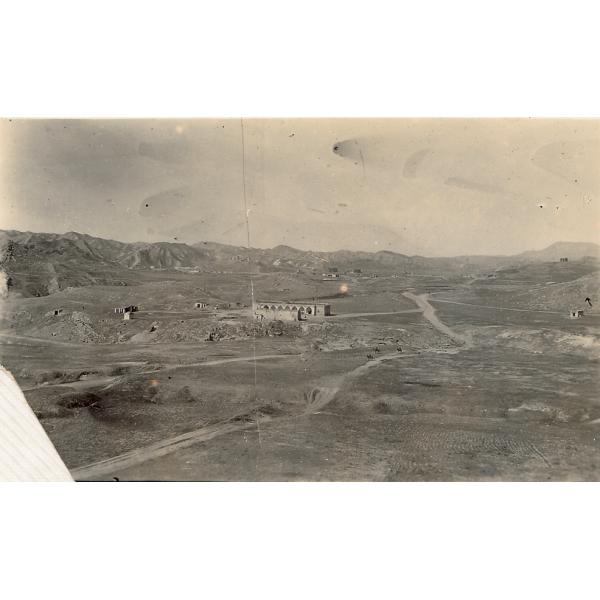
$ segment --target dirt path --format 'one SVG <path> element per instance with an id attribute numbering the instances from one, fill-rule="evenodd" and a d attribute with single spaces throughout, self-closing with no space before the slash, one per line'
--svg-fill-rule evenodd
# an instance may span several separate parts
<path id="1" fill-rule="evenodd" d="M 416 356 L 416 353 L 396 353 L 394 354 L 383 354 L 375 358 L 369 360 L 350 371 L 335 378 L 327 380 L 328 385 L 316 387 L 312 390 L 306 410 L 304 414 L 314 414 L 320 411 L 333 400 L 342 387 L 351 380 L 363 374 L 370 369 L 379 365 L 383 362 Z"/>
<path id="2" fill-rule="evenodd" d="M 71 471 L 73 479 L 96 479 L 166 455 L 183 448 L 227 434 L 260 426 L 262 424 L 274 421 L 287 420 L 318 413 L 335 398 L 337 394 L 345 383 L 372 368 L 386 361 L 415 356 L 414 352 L 410 354 L 399 353 L 383 355 L 360 365 L 351 371 L 332 380 L 328 380 L 328 385 L 322 385 L 313 389 L 309 395 L 308 403 L 304 412 L 275 419 L 265 416 L 250 421 L 218 424 L 203 427 L 190 432 L 162 440 L 148 446 L 129 451 L 118 456 L 79 467 Z M 221 361 L 210 361 L 210 365 L 243 360 L 252 360 L 252 356 L 236 359 L 225 359 Z M 274 356 L 269 355 L 256 358 L 268 359 Z M 297 355 L 275 355 L 274 357 L 291 356 Z M 199 363 L 206 366 L 209 362 Z"/>
<path id="3" fill-rule="evenodd" d="M 564 313 L 555 311 L 541 310 L 529 309 L 524 309 L 504 307 L 492 306 L 488 305 L 476 304 L 454 301 L 440 299 L 436 298 L 434 302 L 444 303 L 467 306 L 478 307 L 496 310 L 512 311 L 519 312 L 542 313 L 551 314 L 564 315 Z M 404 295 L 407 296 L 406 292 Z"/>
<path id="4" fill-rule="evenodd" d="M 468 347 L 472 345 L 471 340 L 467 337 L 456 332 L 439 320 L 435 313 L 436 313 L 435 308 L 428 302 L 428 294 L 424 294 L 416 295 L 410 292 L 406 292 L 402 295 L 414 301 L 419 307 L 423 309 L 423 316 L 439 331 L 454 340 Z"/>
<path id="5" fill-rule="evenodd" d="M 11 339 L 22 342 L 30 342 L 36 346 L 45 344 L 50 345 L 74 347 L 88 347 L 90 344 L 81 343 L 67 342 L 56 340 L 49 338 L 40 338 L 5 332 L 0 332 L 0 339 L 12 340 Z M 10 341 L 6 344 L 10 346 Z"/>
<path id="6" fill-rule="evenodd" d="M 109 388 L 117 382 L 123 380 L 123 376 L 118 375 L 116 376 L 102 376 L 85 380 L 78 380 L 69 382 L 57 383 L 52 384 L 52 383 L 41 384 L 25 388 L 21 388 L 22 392 L 27 392 L 39 389 L 50 389 L 60 387 L 72 388 L 79 391 L 84 390 L 98 388 L 104 390 Z"/>
<path id="7" fill-rule="evenodd" d="M 196 367 L 213 366 L 230 363 L 245 362 L 252 362 L 266 360 L 300 356 L 300 353 L 281 353 L 279 354 L 273 354 L 254 356 L 235 357 L 212 360 L 207 360 L 199 362 L 165 366 L 149 371 L 145 371 L 142 373 L 157 373 L 192 367 Z"/>
<path id="8" fill-rule="evenodd" d="M 251 422 L 219 424 L 208 426 L 180 435 L 165 439 L 145 447 L 133 450 L 112 458 L 104 460 L 71 470 L 71 475 L 75 480 L 90 479 L 97 479 L 112 473 L 117 473 L 123 470 L 142 463 L 171 453 L 175 451 L 225 434 L 256 427 L 256 421 Z M 263 423 L 271 419 L 263 417 Z"/>
<path id="9" fill-rule="evenodd" d="M 389 312 L 372 312 L 350 313 L 345 313 L 332 315 L 326 319 L 328 320 L 333 319 L 350 318 L 363 317 L 385 315 L 393 315 L 400 314 L 417 313 L 422 312 L 421 309 L 405 309 L 405 310 Z"/>

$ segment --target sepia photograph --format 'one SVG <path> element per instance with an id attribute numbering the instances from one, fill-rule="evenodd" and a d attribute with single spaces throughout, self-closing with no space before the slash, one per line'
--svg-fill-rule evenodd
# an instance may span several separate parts
<path id="1" fill-rule="evenodd" d="M 598 8 L 587 0 L 530 2 L 305 0 L 302 4 L 263 0 L 244 2 L 22 0 L 2 5 L 0 124 L 0 504 L 0 596 L 12 599 L 184 598 L 290 600 L 588 598 L 596 591 L 600 493 L 600 113 Z"/>
<path id="2" fill-rule="evenodd" d="M 0 361 L 17 381 L 42 437 L 47 435 L 73 480 L 88 481 L 591 481 L 600 480 L 600 335 L 600 170 L 600 121 L 592 119 L 412 118 L 202 119 L 5 119 L 0 122 L 1 266 Z"/>

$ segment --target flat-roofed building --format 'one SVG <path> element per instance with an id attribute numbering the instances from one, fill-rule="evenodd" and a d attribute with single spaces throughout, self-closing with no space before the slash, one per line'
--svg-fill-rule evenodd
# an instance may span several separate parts
<path id="1" fill-rule="evenodd" d="M 137 312 L 139 308 L 137 305 L 128 305 L 126 306 L 118 307 L 114 308 L 114 312 L 117 314 L 121 314 Z"/>
<path id="2" fill-rule="evenodd" d="M 291 302 L 257 301 L 253 303 L 253 314 L 256 320 L 274 320 L 297 321 L 302 321 L 317 317 L 325 317 L 331 315 L 331 305 L 327 303 L 313 302 L 309 303 L 303 302 Z"/>

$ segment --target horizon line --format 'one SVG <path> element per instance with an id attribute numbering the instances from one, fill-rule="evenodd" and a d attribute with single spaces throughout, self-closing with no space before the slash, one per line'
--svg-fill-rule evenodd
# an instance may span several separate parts
<path id="1" fill-rule="evenodd" d="M 339 248 L 335 250 L 315 250 L 311 249 L 305 250 L 296 247 L 281 243 L 271 247 L 247 246 L 208 240 L 200 240 L 196 242 L 185 242 L 177 240 L 141 241 L 127 241 L 71 230 L 62 233 L 49 231 L 37 231 L 13 229 L 0 229 L 1 233 L 12 232 L 27 234 L 41 234 L 63 236 L 71 233 L 103 240 L 132 245 L 137 244 L 179 244 L 193 247 L 198 244 L 208 243 L 248 250 L 273 250 L 281 246 L 300 252 L 308 253 L 331 254 L 337 252 L 376 254 L 387 253 L 413 258 L 418 257 L 432 259 L 451 259 L 471 257 L 500 257 L 500 258 L 517 256 L 530 252 L 540 252 L 549 248 L 556 244 L 587 244 L 597 246 L 600 250 L 600 243 L 591 241 L 575 241 L 557 240 L 542 248 L 525 250 L 512 254 L 467 254 L 432 256 L 421 254 L 408 254 L 391 250 L 352 250 L 345 248 Z"/>

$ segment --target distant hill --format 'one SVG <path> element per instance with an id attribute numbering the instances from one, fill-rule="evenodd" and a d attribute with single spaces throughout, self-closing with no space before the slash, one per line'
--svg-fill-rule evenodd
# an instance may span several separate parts
<path id="1" fill-rule="evenodd" d="M 600 270 L 569 281 L 550 284 L 543 286 L 538 286 L 530 293 L 514 298 L 517 304 L 531 308 L 539 308 L 547 310 L 564 310 L 565 314 L 571 309 L 581 309 L 588 313 L 600 313 Z M 585 298 L 590 298 L 592 306 L 585 302 Z"/>
<path id="2" fill-rule="evenodd" d="M 514 258 L 529 261 L 540 261 L 544 262 L 551 261 L 559 261 L 561 257 L 570 260 L 580 260 L 588 257 L 596 259 L 600 259 L 600 245 L 594 243 L 572 242 L 557 242 L 542 250 L 534 251 L 529 251 L 519 254 Z"/>
<path id="3" fill-rule="evenodd" d="M 113 262 L 104 258 L 97 250 L 86 244 L 85 240 L 73 240 L 68 234 L 63 236 L 51 234 L 36 234 L 16 232 L 1 232 L 0 237 L 1 268 L 7 274 L 9 290 L 16 290 L 27 296 L 38 296 L 50 294 L 70 286 L 83 286 L 103 283 L 109 285 L 119 284 L 119 274 Z"/>
<path id="4" fill-rule="evenodd" d="M 0 231 L 0 266 L 10 279 L 11 289 L 26 296 L 47 295 L 69 287 L 96 285 L 127 285 L 136 283 L 136 274 L 141 271 L 187 269 L 203 272 L 226 272 L 301 273 L 317 277 L 335 266 L 342 275 L 358 269 L 365 275 L 417 274 L 441 276 L 479 274 L 526 263 L 557 261 L 563 256 L 575 261 L 588 257 L 594 264 L 581 267 L 576 277 L 598 268 L 596 263 L 600 258 L 600 249 L 598 245 L 559 242 L 543 250 L 523 253 L 512 257 L 467 256 L 463 257 L 437 258 L 405 255 L 388 251 L 370 252 L 340 250 L 331 252 L 312 252 L 281 245 L 271 249 L 246 248 L 209 242 L 200 242 L 193 245 L 167 242 L 145 243 L 128 243 L 72 232 L 64 234 Z"/>

